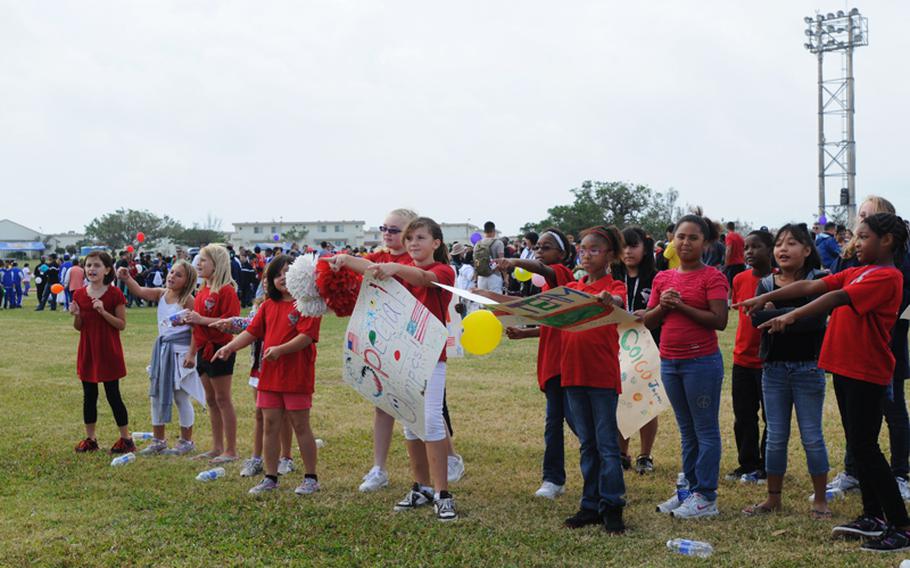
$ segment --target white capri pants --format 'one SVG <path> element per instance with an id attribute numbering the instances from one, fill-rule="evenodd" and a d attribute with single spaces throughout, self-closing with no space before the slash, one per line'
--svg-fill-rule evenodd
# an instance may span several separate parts
<path id="1" fill-rule="evenodd" d="M 181 389 L 174 391 L 174 405 L 177 407 L 180 427 L 184 428 L 188 428 L 194 425 L 194 418 L 195 418 L 193 405 L 189 394 Z M 153 426 L 163 426 L 165 423 L 156 411 L 155 397 L 151 397 L 151 417 Z"/>
<path id="2" fill-rule="evenodd" d="M 438 362 L 428 382 L 425 392 L 425 423 L 426 435 L 423 441 L 428 442 L 442 441 L 447 437 L 448 431 L 442 412 L 442 407 L 445 390 L 446 366 L 445 362 Z M 405 425 L 404 434 L 406 440 L 414 441 L 421 438 Z"/>

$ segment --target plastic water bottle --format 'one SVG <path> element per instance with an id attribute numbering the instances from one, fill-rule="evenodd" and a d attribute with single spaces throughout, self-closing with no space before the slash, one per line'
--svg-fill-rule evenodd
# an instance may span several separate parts
<path id="1" fill-rule="evenodd" d="M 122 466 L 136 461 L 136 457 L 134 453 L 130 452 L 113 459 L 110 465 L 113 466 Z"/>
<path id="2" fill-rule="evenodd" d="M 712 555 L 714 550 L 711 544 L 703 542 L 677 538 L 667 542 L 667 547 L 671 550 L 680 554 L 689 556 L 693 556 L 701 558 L 706 558 Z"/>
<path id="3" fill-rule="evenodd" d="M 224 476 L 226 472 L 223 467 L 218 467 L 212 469 L 201 472 L 196 476 L 196 480 L 201 481 L 213 481 Z"/>
<path id="4" fill-rule="evenodd" d="M 325 443 L 323 439 L 317 438 L 315 440 L 316 447 L 319 448 L 323 448 L 325 445 Z"/>
<path id="5" fill-rule="evenodd" d="M 679 472 L 676 484 L 677 498 L 680 502 L 685 501 L 688 497 L 690 493 L 688 480 L 683 472 Z"/>
<path id="6" fill-rule="evenodd" d="M 905 559 L 907 560 L 903 560 L 899 566 L 899 568 L 910 568 L 910 559 Z"/>
<path id="7" fill-rule="evenodd" d="M 134 441 L 144 441 L 152 439 L 154 437 L 152 432 L 133 432 L 132 437 Z"/>

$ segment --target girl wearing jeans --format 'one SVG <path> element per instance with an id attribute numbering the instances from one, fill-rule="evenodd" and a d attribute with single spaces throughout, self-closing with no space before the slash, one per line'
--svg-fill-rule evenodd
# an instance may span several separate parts
<path id="1" fill-rule="evenodd" d="M 701 260 L 706 243 L 712 235 L 712 223 L 698 215 L 686 215 L 677 222 L 674 233 L 674 247 L 680 260 L 678 269 L 661 272 L 655 277 L 644 321 L 649 330 L 662 325 L 660 349 L 661 359 L 661 376 L 676 417 L 681 436 L 683 470 L 691 491 L 689 497 L 680 502 L 676 495 L 657 507 L 658 511 L 680 518 L 693 518 L 715 516 L 719 513 L 716 505 L 721 449 L 719 418 L 721 388 L 724 372 L 723 361 L 718 346 L 716 331 L 726 329 L 728 313 L 727 302 L 729 285 L 723 274 L 715 268 L 707 266 Z"/>
<path id="2" fill-rule="evenodd" d="M 825 333 L 827 313 L 802 320 L 800 327 L 793 326 L 780 334 L 762 333 L 760 357 L 764 361 L 762 383 L 768 435 L 765 461 L 768 497 L 764 502 L 743 509 L 745 515 L 756 515 L 782 509 L 781 494 L 786 466 L 792 411 L 795 407 L 801 439 L 814 489 L 814 498 L 810 515 L 817 520 L 831 517 L 826 500 L 826 489 L 829 461 L 823 434 L 822 422 L 826 383 L 824 371 L 818 367 L 818 356 Z M 817 270 L 820 266 L 820 258 L 806 225 L 788 224 L 779 230 L 774 240 L 774 256 L 780 273 L 762 278 L 754 295 L 759 296 L 805 280 L 810 282 L 825 275 Z M 752 318 L 756 325 L 805 305 L 814 300 L 812 295 L 768 304 Z"/>

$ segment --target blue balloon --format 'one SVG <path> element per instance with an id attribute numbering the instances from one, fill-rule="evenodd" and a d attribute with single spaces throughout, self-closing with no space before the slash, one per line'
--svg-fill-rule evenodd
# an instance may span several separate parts
<path id="1" fill-rule="evenodd" d="M 823 224 L 827 223 L 827 219 L 825 215 L 823 214 L 819 216 L 818 220 L 819 224 Z"/>

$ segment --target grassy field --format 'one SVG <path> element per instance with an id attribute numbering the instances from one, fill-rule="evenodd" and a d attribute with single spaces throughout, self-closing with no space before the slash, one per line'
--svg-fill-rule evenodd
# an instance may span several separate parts
<path id="1" fill-rule="evenodd" d="M 246 493 L 253 482 L 238 477 L 239 465 L 229 466 L 227 478 L 206 484 L 194 481 L 200 463 L 178 458 L 146 458 L 122 468 L 111 468 L 107 454 L 76 455 L 72 448 L 82 436 L 80 390 L 75 374 L 76 333 L 66 312 L 34 312 L 30 301 L 23 310 L 0 312 L 0 417 L 0 565 L 9 566 L 159 565 L 164 566 L 305 564 L 310 565 L 602 565 L 845 566 L 896 566 L 902 557 L 859 552 L 857 543 L 830 540 L 831 525 L 853 518 L 861 510 L 858 495 L 833 503 L 834 522 L 815 522 L 808 517 L 810 485 L 794 422 L 783 513 L 760 518 L 743 518 L 740 509 L 763 498 L 763 488 L 721 482 L 719 518 L 701 521 L 677 521 L 654 512 L 654 505 L 670 495 L 679 466 L 679 440 L 672 414 L 665 413 L 655 451 L 656 473 L 647 477 L 627 474 L 627 536 L 610 538 L 594 527 L 574 532 L 561 528 L 561 521 L 576 510 L 580 491 L 576 441 L 568 441 L 568 493 L 556 503 L 532 497 L 540 481 L 544 401 L 534 378 L 536 342 L 504 342 L 492 355 L 451 361 L 448 372 L 448 394 L 458 449 L 468 465 L 466 477 L 453 487 L 461 516 L 455 524 L 436 523 L 430 510 L 395 515 L 391 506 L 406 492 L 410 479 L 401 434 L 397 433 L 389 463 L 392 482 L 390 489 L 365 496 L 356 488 L 371 463 L 372 408 L 340 380 L 340 340 L 346 322 L 332 316 L 323 320 L 313 417 L 314 431 L 327 442 L 318 459 L 322 492 L 304 499 L 292 493 L 302 474 L 291 474 L 279 494 L 256 499 Z M 156 329 L 153 309 L 129 309 L 127 330 L 122 334 L 129 374 L 122 384 L 134 431 L 150 430 L 145 367 Z M 241 354 L 234 388 L 242 455 L 251 450 L 253 400 L 242 374 L 249 358 Z M 838 472 L 843 459 L 843 438 L 832 391 L 826 401 L 826 432 L 832 465 Z M 708 562 L 675 555 L 663 543 L 674 536 L 710 541 L 717 550 Z M 721 418 L 724 446 L 722 473 L 736 466 L 728 378 Z M 106 448 L 117 439 L 113 418 L 102 395 L 99 405 L 99 443 Z M 197 440 L 203 449 L 209 448 L 208 416 L 198 413 Z M 736 317 L 721 338 L 727 366 Z"/>

